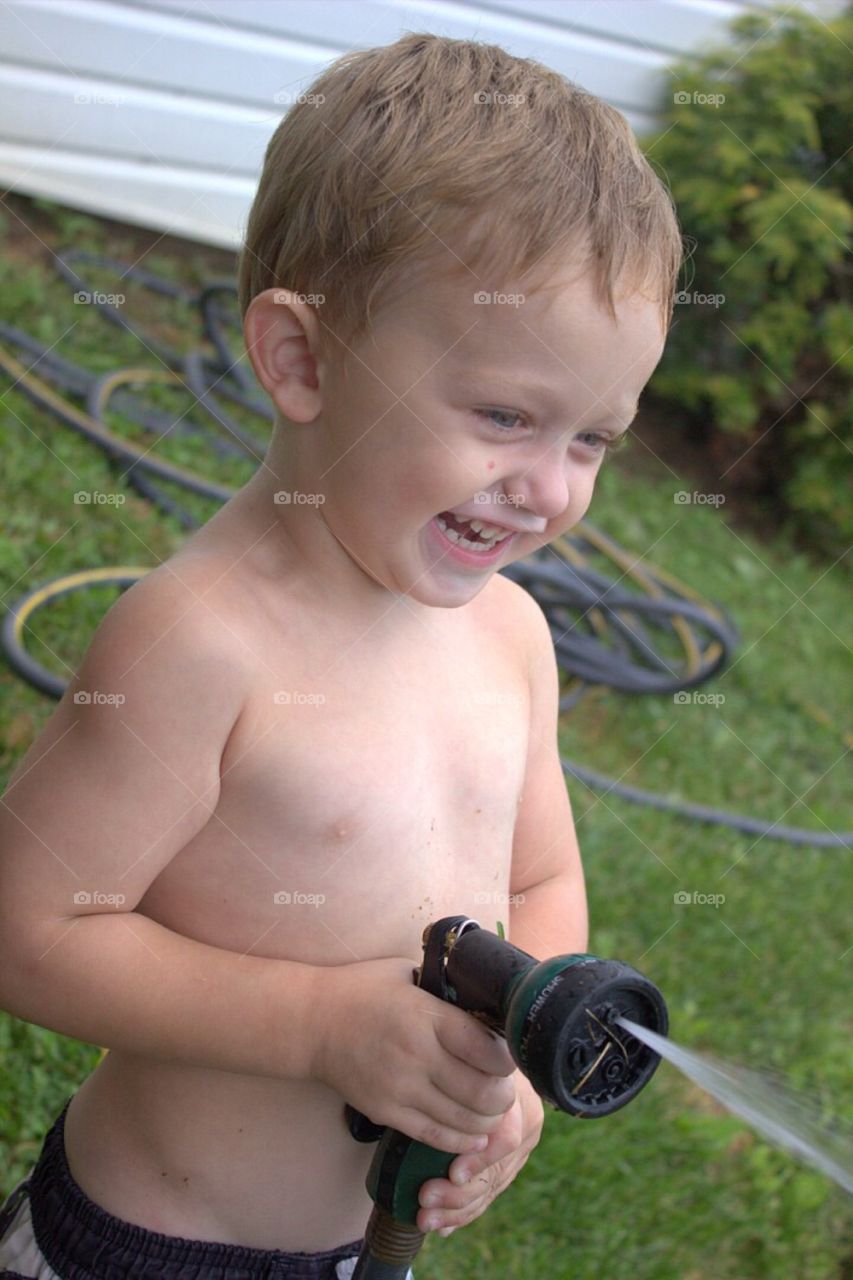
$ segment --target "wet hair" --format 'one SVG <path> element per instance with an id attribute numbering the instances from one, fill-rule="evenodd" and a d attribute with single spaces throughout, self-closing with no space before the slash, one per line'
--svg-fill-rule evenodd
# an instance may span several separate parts
<path id="1" fill-rule="evenodd" d="M 496 45 L 409 32 L 390 45 L 348 52 L 329 65 L 291 107 L 269 141 L 239 266 L 239 301 L 243 314 L 259 292 L 278 287 L 324 298 L 317 310 L 324 341 L 351 343 L 370 331 L 372 308 L 388 301 L 422 272 L 469 280 L 473 296 L 488 280 L 506 285 L 524 279 L 565 260 L 592 274 L 596 297 L 613 319 L 616 290 L 639 293 L 659 303 L 663 330 L 669 326 L 684 247 L 670 194 L 641 151 L 626 120 L 616 109 L 534 60 L 516 57 Z"/>

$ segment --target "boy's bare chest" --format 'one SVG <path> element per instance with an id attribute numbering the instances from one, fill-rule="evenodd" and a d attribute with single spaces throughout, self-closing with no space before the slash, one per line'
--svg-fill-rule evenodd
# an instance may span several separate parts
<path id="1" fill-rule="evenodd" d="M 479 642 L 463 628 L 409 649 L 381 649 L 365 638 L 344 651 L 317 638 L 286 653 L 267 645 L 258 649 L 255 682 L 221 760 L 221 793 L 213 818 L 152 885 L 139 908 L 177 931 L 217 946 L 257 955 L 336 965 L 384 955 L 419 955 L 423 925 L 445 914 L 468 913 L 490 928 L 506 920 L 513 829 L 524 776 L 529 720 L 527 679 L 518 644 L 493 633 Z"/>

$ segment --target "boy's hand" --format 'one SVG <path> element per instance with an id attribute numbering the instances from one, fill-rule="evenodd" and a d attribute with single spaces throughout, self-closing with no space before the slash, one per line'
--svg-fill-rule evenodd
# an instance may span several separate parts
<path id="1" fill-rule="evenodd" d="M 436 998 L 413 983 L 411 959 L 389 958 L 325 968 L 318 980 L 313 1028 L 312 1074 L 376 1124 L 392 1127 L 427 1145 L 451 1153 L 472 1153 L 484 1149 L 488 1135 L 497 1133 L 515 1099 L 512 1077 L 516 1069 L 505 1042 L 462 1009 Z M 512 1148 L 504 1143 L 501 1154 Z"/>
<path id="2" fill-rule="evenodd" d="M 518 1070 L 513 1078 L 516 1088 L 516 1100 L 490 1135 L 487 1148 L 481 1153 L 460 1155 L 450 1166 L 448 1178 L 429 1179 L 420 1187 L 417 1226 L 420 1231 L 437 1230 L 444 1236 L 451 1234 L 457 1227 L 467 1225 L 481 1215 L 494 1199 L 508 1187 L 526 1162 L 530 1152 L 538 1144 L 543 1126 L 544 1110 L 541 1100 L 522 1073 Z M 460 1175 L 469 1175 L 469 1180 L 462 1185 L 456 1185 Z"/>

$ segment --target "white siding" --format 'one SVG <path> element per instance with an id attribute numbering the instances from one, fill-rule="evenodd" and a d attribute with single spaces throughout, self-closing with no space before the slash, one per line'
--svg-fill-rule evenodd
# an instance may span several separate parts
<path id="1" fill-rule="evenodd" d="M 322 68 L 347 49 L 391 43 L 406 29 L 500 44 L 516 55 L 536 58 L 620 108 L 639 135 L 655 126 L 654 113 L 673 58 L 724 37 L 727 21 L 744 10 L 761 7 L 765 0 L 463 0 L 29 0 L 7 0 L 0 8 L 0 183 L 4 188 L 48 196 L 72 206 L 230 248 L 239 245 L 268 139 L 285 109 L 281 96 L 304 91 Z M 799 0 L 822 17 L 842 9 L 842 0 Z"/>

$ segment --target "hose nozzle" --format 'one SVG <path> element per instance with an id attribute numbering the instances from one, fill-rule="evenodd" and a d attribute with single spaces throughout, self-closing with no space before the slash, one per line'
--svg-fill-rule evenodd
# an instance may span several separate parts
<path id="1" fill-rule="evenodd" d="M 603 1116 L 627 1104 L 648 1083 L 661 1058 L 616 1023 L 620 1016 L 665 1035 L 669 1027 L 665 1002 L 654 984 L 626 963 L 585 954 L 565 954 L 541 962 L 465 917 L 448 917 L 431 926 L 426 937 L 419 985 L 477 1016 L 506 1039 L 513 1059 L 541 1096 L 563 1112 L 586 1117 Z"/>

